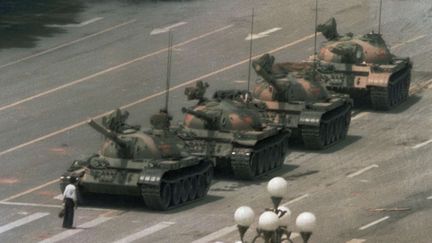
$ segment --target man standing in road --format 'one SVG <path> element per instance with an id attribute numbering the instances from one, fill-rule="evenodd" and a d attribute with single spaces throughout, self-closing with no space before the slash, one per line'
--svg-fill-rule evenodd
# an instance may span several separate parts
<path id="1" fill-rule="evenodd" d="M 75 183 L 76 185 L 77 180 L 75 177 L 71 177 L 70 180 L 70 184 L 67 185 L 64 191 L 63 195 L 64 197 L 65 209 L 63 221 L 63 228 L 69 228 L 67 229 L 73 228 L 74 215 L 74 211 L 77 207 L 77 201 L 76 188 Z"/>

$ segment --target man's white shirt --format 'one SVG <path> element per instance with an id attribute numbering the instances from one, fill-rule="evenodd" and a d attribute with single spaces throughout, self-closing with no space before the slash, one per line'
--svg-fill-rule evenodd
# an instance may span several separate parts
<path id="1" fill-rule="evenodd" d="M 65 189 L 63 194 L 64 198 L 69 198 L 73 200 L 75 203 L 77 199 L 76 194 L 76 187 L 72 184 L 68 184 L 70 185 L 67 185 Z"/>

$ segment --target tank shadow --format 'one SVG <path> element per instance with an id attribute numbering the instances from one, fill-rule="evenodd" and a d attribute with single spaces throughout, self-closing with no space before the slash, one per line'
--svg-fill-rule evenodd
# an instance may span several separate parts
<path id="1" fill-rule="evenodd" d="M 294 170 L 300 166 L 296 165 L 284 164 L 282 167 L 276 170 L 271 171 L 261 176 L 256 178 L 253 180 L 240 180 L 235 178 L 233 174 L 232 170 L 223 170 L 221 169 L 215 170 L 215 174 L 214 176 L 215 180 L 221 180 L 229 182 L 234 182 L 237 184 L 233 185 L 232 184 L 229 188 L 217 189 L 213 189 L 213 191 L 235 191 L 240 188 L 247 186 L 254 185 L 259 185 L 263 183 L 263 182 L 267 182 L 272 178 L 278 176 L 280 176 L 284 174 Z M 209 190 L 212 191 L 212 189 Z"/>
<path id="2" fill-rule="evenodd" d="M 325 149 L 321 150 L 311 150 L 307 149 L 302 145 L 304 144 L 291 144 L 290 149 L 297 152 L 312 153 L 327 154 L 336 152 L 343 149 L 348 146 L 356 142 L 362 138 L 361 136 L 353 135 L 347 135 L 347 137 L 343 140 Z"/>
<path id="3" fill-rule="evenodd" d="M 414 105 L 419 102 L 422 98 L 421 96 L 417 95 L 410 95 L 405 102 L 399 105 L 388 111 L 382 111 L 384 112 L 377 111 L 373 111 L 377 113 L 382 113 L 397 114 L 401 113 L 407 110 Z"/>
<path id="4" fill-rule="evenodd" d="M 90 197 L 86 199 L 85 205 L 79 206 L 79 208 L 94 208 L 112 210 L 138 211 L 143 212 L 152 212 L 156 213 L 169 214 L 192 209 L 196 207 L 204 205 L 208 203 L 222 199 L 222 197 L 216 196 L 209 194 L 205 197 L 192 202 L 188 202 L 181 207 L 175 208 L 165 211 L 161 211 L 151 210 L 147 208 L 143 200 L 139 197 L 126 196 L 122 196 L 102 194 L 95 194 Z"/>
<path id="5" fill-rule="evenodd" d="M 0 1 L 0 37 L 0 49 L 9 48 L 30 48 L 35 46 L 40 37 L 50 37 L 56 34 L 61 33 L 66 31 L 61 25 L 77 23 L 76 19 L 79 12 L 83 11 L 84 5 L 81 0 L 75 1 L 49 0 L 42 1 L 26 0 L 17 1 L 9 0 L 4 1 Z"/>

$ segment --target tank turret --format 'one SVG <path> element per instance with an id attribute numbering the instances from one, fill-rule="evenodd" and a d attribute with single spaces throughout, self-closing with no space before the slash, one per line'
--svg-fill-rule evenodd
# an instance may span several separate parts
<path id="1" fill-rule="evenodd" d="M 367 34 L 355 36 L 352 32 L 342 35 L 338 35 L 336 21 L 333 17 L 326 22 L 317 26 L 317 31 L 322 33 L 328 41 L 323 43 L 320 49 L 318 57 L 321 61 L 333 65 L 333 70 L 329 72 L 323 73 L 322 77 L 328 89 L 343 93 L 348 94 L 359 104 L 371 103 L 375 109 L 383 110 L 387 110 L 407 99 L 410 85 L 412 64 L 409 58 L 402 58 L 394 56 L 389 49 L 381 34 L 372 32 Z"/>
<path id="2" fill-rule="evenodd" d="M 256 73 L 263 78 L 263 82 L 255 86 L 254 95 L 261 100 L 266 101 L 297 102 L 311 102 L 323 100 L 327 100 L 329 95 L 325 87 L 321 84 L 318 73 L 314 72 L 312 63 L 292 63 L 288 62 L 284 63 L 274 63 L 275 58 L 267 53 L 258 59 L 253 61 L 252 65 Z"/>

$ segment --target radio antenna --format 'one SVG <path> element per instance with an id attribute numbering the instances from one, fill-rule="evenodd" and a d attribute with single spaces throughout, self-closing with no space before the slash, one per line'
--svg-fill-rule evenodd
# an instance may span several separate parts
<path id="1" fill-rule="evenodd" d="M 382 0 L 380 0 L 379 13 L 379 17 L 378 30 L 378 34 L 381 34 L 381 20 L 382 6 Z"/>
<path id="2" fill-rule="evenodd" d="M 247 89 L 248 91 L 250 90 L 250 86 L 251 70 L 252 55 L 253 47 L 253 36 L 254 18 L 254 8 L 252 8 L 251 26 L 250 39 L 250 45 L 249 56 L 248 73 Z"/>
<path id="3" fill-rule="evenodd" d="M 316 61 L 317 49 L 317 33 L 318 17 L 318 0 L 315 0 L 315 24 L 314 29 L 315 27 L 314 34 L 314 62 Z"/>
<path id="4" fill-rule="evenodd" d="M 167 65 L 166 84 L 166 89 L 165 106 L 165 110 L 168 114 L 169 96 L 170 85 L 171 73 L 171 68 L 172 50 L 172 46 L 173 38 L 171 30 L 170 30 L 168 34 L 168 50 Z"/>

